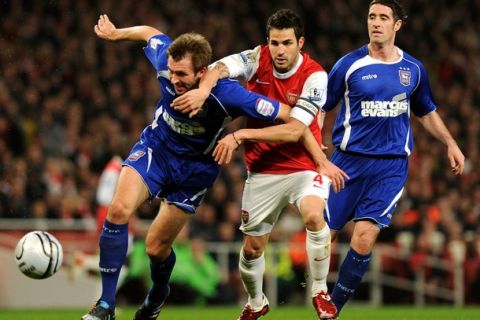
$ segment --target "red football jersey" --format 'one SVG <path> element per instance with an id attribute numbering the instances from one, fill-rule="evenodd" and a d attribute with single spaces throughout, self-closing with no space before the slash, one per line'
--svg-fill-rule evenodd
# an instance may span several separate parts
<path id="1" fill-rule="evenodd" d="M 257 71 L 247 83 L 247 88 L 253 91 L 277 100 L 294 107 L 298 99 L 302 93 L 305 82 L 309 76 L 316 72 L 324 72 L 324 69 L 307 54 L 302 52 L 303 60 L 297 70 L 291 76 L 282 78 L 275 76 L 273 63 L 272 63 L 269 49 L 267 45 L 261 46 Z M 247 167 L 250 172 L 273 174 L 285 174 L 307 170 L 316 170 L 316 166 L 310 155 L 301 142 L 280 144 L 245 141 L 245 159 Z M 322 140 L 321 131 L 318 125 L 317 115 L 309 127 L 312 133 L 320 145 Z M 247 118 L 247 128 L 261 128 L 272 125 L 270 122 L 260 121 L 249 118 Z"/>

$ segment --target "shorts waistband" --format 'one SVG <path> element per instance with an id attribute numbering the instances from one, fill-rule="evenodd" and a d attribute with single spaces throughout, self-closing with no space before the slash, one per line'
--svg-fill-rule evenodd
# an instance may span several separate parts
<path id="1" fill-rule="evenodd" d="M 405 159 L 409 157 L 406 155 L 383 155 L 369 154 L 365 154 L 356 152 L 340 150 L 341 149 L 337 149 L 334 151 L 348 155 L 350 155 L 360 157 L 370 158 L 377 159 Z"/>

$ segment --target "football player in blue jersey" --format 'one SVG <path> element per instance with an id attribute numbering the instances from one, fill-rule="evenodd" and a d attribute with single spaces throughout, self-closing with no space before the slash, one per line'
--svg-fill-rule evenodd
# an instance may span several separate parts
<path id="1" fill-rule="evenodd" d="M 349 251 L 341 265 L 332 296 L 339 311 L 355 291 L 368 267 L 373 247 L 381 229 L 389 226 L 398 200 L 402 194 L 407 176 L 408 161 L 413 145 L 412 131 L 410 125 L 411 111 L 426 129 L 447 147 L 447 154 L 453 174 L 461 175 L 464 167 L 464 156 L 436 111 L 437 106 L 433 99 L 428 77 L 425 69 L 421 62 L 395 46 L 395 36 L 405 22 L 406 16 L 402 7 L 397 0 L 375 0 L 370 2 L 367 20 L 369 39 L 369 44 L 345 55 L 334 66 L 329 75 L 327 101 L 321 110 L 327 112 L 336 107 L 338 102 L 342 100 L 333 130 L 332 140 L 336 150 L 332 156 L 331 161 L 346 172 L 350 178 L 346 183 L 343 191 L 330 194 L 326 211 L 326 217 L 331 229 L 333 239 L 349 220 L 354 220 L 355 224 Z"/>
<path id="2" fill-rule="evenodd" d="M 146 250 L 151 262 L 151 276 L 153 284 L 144 302 L 135 315 L 135 320 L 156 319 L 169 293 L 168 281 L 175 263 L 175 254 L 171 248 L 172 243 L 186 222 L 190 218 L 219 173 L 219 167 L 212 157 L 212 151 L 224 128 L 231 119 L 244 115 L 267 121 L 277 120 L 290 121 L 290 107 L 271 99 L 247 90 L 236 81 L 222 79 L 206 100 L 200 112 L 192 117 L 175 110 L 170 106 L 173 99 L 198 86 L 200 78 L 206 73 L 211 57 L 211 47 L 203 36 L 193 33 L 183 34 L 173 41 L 158 30 L 149 26 L 138 26 L 127 28 L 116 28 L 106 15 L 101 15 L 94 30 L 98 37 L 110 41 L 130 40 L 147 42 L 144 53 L 156 71 L 163 97 L 157 102 L 153 122 L 143 130 L 139 140 L 133 147 L 121 170 L 114 196 L 109 208 L 100 238 L 100 270 L 102 278 L 102 295 L 90 312 L 83 316 L 82 320 L 115 320 L 115 291 L 120 269 L 125 259 L 128 241 L 127 231 L 129 218 L 139 205 L 149 198 L 157 197 L 163 200 L 159 212 L 149 228 L 146 238 Z M 315 139 L 307 133 L 304 140 L 311 143 L 314 149 L 321 152 Z M 298 132 L 308 131 L 302 122 L 296 121 L 304 128 Z"/>

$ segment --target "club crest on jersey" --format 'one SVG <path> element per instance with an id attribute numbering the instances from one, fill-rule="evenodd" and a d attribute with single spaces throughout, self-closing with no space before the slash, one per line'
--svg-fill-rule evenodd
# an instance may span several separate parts
<path id="1" fill-rule="evenodd" d="M 136 161 L 145 155 L 145 153 L 146 152 L 138 150 L 140 151 L 136 151 L 129 156 L 128 159 L 130 161 Z"/>
<path id="2" fill-rule="evenodd" d="M 249 213 L 247 211 L 243 210 L 242 209 L 241 214 L 243 223 L 246 224 L 249 220 Z"/>
<path id="3" fill-rule="evenodd" d="M 405 86 L 409 86 L 411 81 L 411 72 L 408 70 L 399 70 L 400 83 Z"/>
<path id="4" fill-rule="evenodd" d="M 260 98 L 259 98 L 256 103 L 256 111 L 260 114 L 264 116 L 271 116 L 273 113 L 275 108 L 274 107 L 272 103 L 264 99 Z"/>
<path id="5" fill-rule="evenodd" d="M 286 95 L 287 101 L 289 105 L 294 106 L 297 102 L 299 97 L 298 93 L 294 91 L 288 90 L 286 93 Z"/>

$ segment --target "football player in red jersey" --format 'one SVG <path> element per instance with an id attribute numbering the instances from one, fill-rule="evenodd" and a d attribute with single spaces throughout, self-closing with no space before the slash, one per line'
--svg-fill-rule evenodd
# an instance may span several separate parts
<path id="1" fill-rule="evenodd" d="M 264 251 L 273 227 L 283 209 L 290 203 L 295 205 L 301 214 L 305 225 L 307 234 L 306 247 L 312 281 L 312 300 L 320 320 L 336 317 L 336 307 L 331 301 L 326 282 L 330 259 L 330 230 L 322 217 L 331 183 L 336 191 L 343 187 L 346 174 L 327 160 L 322 152 L 323 158 L 317 157 L 321 142 L 321 131 L 317 122 L 318 111 L 325 102 L 327 86 L 327 72 L 307 54 L 301 51 L 304 41 L 302 22 L 298 15 L 289 9 L 281 9 L 269 17 L 266 30 L 269 43 L 220 59 L 203 80 L 199 89 L 190 92 L 175 100 L 172 105 L 177 109 L 192 115 L 196 114 L 218 79 L 222 77 L 244 77 L 247 81 L 247 88 L 295 107 L 288 122 L 280 125 L 272 125 L 265 122 L 247 120 L 247 129 L 241 129 L 220 140 L 213 155 L 220 164 L 229 162 L 233 151 L 244 142 L 246 163 L 248 172 L 242 199 L 242 230 L 245 236 L 239 264 L 242 280 L 249 299 L 238 319 L 256 319 L 268 313 L 268 301 L 263 292 L 263 275 L 265 267 Z M 301 136 L 311 134 L 315 137 L 318 150 L 312 150 L 308 146 L 298 142 Z"/>

